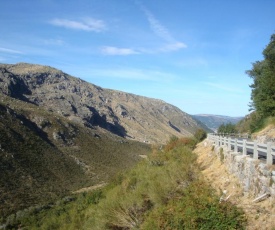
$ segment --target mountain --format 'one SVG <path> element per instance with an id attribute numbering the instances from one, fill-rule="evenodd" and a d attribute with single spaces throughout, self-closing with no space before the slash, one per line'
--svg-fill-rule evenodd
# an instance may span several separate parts
<path id="1" fill-rule="evenodd" d="M 160 100 L 152 99 L 109 89 L 105 89 L 70 76 L 57 69 L 45 66 L 21 63 L 16 65 L 0 64 L 0 71 L 0 217 L 6 216 L 14 212 L 31 206 L 49 202 L 60 197 L 82 188 L 109 181 L 118 173 L 133 166 L 141 159 L 140 155 L 146 155 L 150 150 L 148 143 L 165 143 L 172 135 L 179 136 L 189 136 L 200 127 L 197 122 L 188 115 L 177 108 Z"/>
<path id="2" fill-rule="evenodd" d="M 212 131 L 216 131 L 219 127 L 220 125 L 225 124 L 231 123 L 234 124 L 238 123 L 239 121 L 243 119 L 243 117 L 234 117 L 218 115 L 203 114 L 199 114 L 197 115 L 192 115 L 193 118 L 201 122 L 207 126 L 208 128 L 214 130 Z"/>
<path id="3" fill-rule="evenodd" d="M 132 94 L 103 88 L 86 82 L 78 78 L 74 78 L 59 70 L 45 66 L 22 63 L 14 65 L 0 65 L 2 73 L 0 85 L 0 92 L 11 97 L 42 107 L 56 114 L 62 115 L 72 121 L 78 122 L 90 127 L 100 127 L 127 139 L 132 139 L 144 142 L 155 143 L 164 143 L 172 136 L 190 136 L 201 126 L 193 118 L 176 107 L 160 100 L 139 96 Z"/>
<path id="4" fill-rule="evenodd" d="M 144 143 L 125 139 L 99 128 L 99 129 L 90 128 L 70 120 L 66 117 L 56 114 L 36 105 L 19 100 L 4 95 L 0 95 L 0 142 L 0 218 L 18 210 L 43 203 L 47 203 L 78 189 L 89 186 L 108 181 L 115 175 L 120 172 L 132 167 L 141 159 L 139 155 L 146 155 L 150 150 L 149 145 Z"/>

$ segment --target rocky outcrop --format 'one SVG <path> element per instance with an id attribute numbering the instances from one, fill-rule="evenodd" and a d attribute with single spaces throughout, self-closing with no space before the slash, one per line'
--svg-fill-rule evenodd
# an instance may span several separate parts
<path id="1" fill-rule="evenodd" d="M 88 127 L 100 127 L 111 132 L 123 137 L 140 141 L 153 143 L 157 142 L 162 143 L 166 141 L 172 136 L 190 136 L 201 126 L 193 118 L 176 107 L 160 100 L 148 98 L 114 90 L 104 89 L 95 85 L 86 82 L 78 78 L 72 77 L 61 71 L 50 67 L 44 66 L 21 63 L 16 65 L 0 64 L 0 92 L 6 95 L 46 108 L 54 113 L 62 115 L 70 120 L 79 122 Z"/>

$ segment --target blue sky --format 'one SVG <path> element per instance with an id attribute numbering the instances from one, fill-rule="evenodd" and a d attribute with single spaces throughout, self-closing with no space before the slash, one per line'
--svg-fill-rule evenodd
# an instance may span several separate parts
<path id="1" fill-rule="evenodd" d="M 1 4 L 0 21 L 0 63 L 11 63 L 26 62 L 47 65 L 60 69 L 69 74 L 105 88 L 114 89 L 149 97 L 161 99 L 178 107 L 189 114 L 197 114 L 201 113 L 234 116 L 243 116 L 247 114 L 251 91 L 249 85 L 253 81 L 244 73 L 251 68 L 251 63 L 262 59 L 262 51 L 269 42 L 271 34 L 275 33 L 274 0 L 155 0 L 17 0 L 0 0 Z"/>

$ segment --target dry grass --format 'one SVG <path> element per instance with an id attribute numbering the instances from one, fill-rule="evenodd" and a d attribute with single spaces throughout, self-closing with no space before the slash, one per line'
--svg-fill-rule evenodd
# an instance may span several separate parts
<path id="1" fill-rule="evenodd" d="M 233 175 L 228 172 L 224 164 L 222 164 L 220 160 L 212 150 L 211 144 L 205 141 L 198 144 L 194 151 L 198 156 L 197 161 L 202 169 L 202 173 L 204 177 L 214 189 L 221 193 L 222 198 L 227 198 L 231 203 L 235 204 L 243 209 L 247 217 L 248 223 L 247 229 L 250 230 L 262 229 L 263 230 L 270 230 L 275 229 L 275 202 L 274 198 L 270 198 L 263 201 L 259 203 L 253 203 L 254 197 L 248 195 L 244 195 L 242 188 L 237 178 Z"/>
<path id="2" fill-rule="evenodd" d="M 270 138 L 274 138 L 275 136 L 275 126 L 274 124 L 270 124 L 268 125 L 263 129 L 258 132 L 257 132 L 252 135 L 255 139 L 258 136 L 266 136 Z"/>

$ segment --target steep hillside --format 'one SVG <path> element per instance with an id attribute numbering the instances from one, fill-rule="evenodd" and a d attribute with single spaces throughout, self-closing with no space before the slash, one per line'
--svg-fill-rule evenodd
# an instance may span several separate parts
<path id="1" fill-rule="evenodd" d="M 63 196 L 83 187 L 93 185 L 102 182 L 106 182 L 117 173 L 131 167 L 138 162 L 140 158 L 139 154 L 146 154 L 149 150 L 149 146 L 139 142 L 124 139 L 100 129 L 92 129 L 78 123 L 71 121 L 67 118 L 44 109 L 33 104 L 9 97 L 4 95 L 0 95 L 0 198 L 0 218 L 18 210 L 54 200 L 59 196 Z"/>
<path id="2" fill-rule="evenodd" d="M 233 117 L 218 115 L 203 114 L 199 114 L 197 115 L 192 115 L 193 117 L 194 118 L 200 121 L 208 127 L 208 128 L 214 130 L 212 131 L 216 131 L 220 125 L 225 124 L 231 123 L 234 124 L 238 123 L 244 117 Z"/>
<path id="3" fill-rule="evenodd" d="M 69 120 L 78 122 L 90 127 L 100 127 L 125 138 L 152 143 L 165 143 L 172 135 L 179 136 L 190 136 L 201 126 L 193 118 L 176 107 L 160 100 L 148 98 L 118 91 L 106 89 L 97 86 L 86 82 L 80 79 L 72 77 L 59 70 L 50 67 L 22 63 L 14 65 L 10 65 L 4 64 L 0 65 L 0 91 L 4 94 L 39 106 L 68 118 Z"/>
<path id="4" fill-rule="evenodd" d="M 0 209 L 0 217 L 5 216 L 18 210 L 50 201 L 79 189 L 105 182 L 118 173 L 133 166 L 141 159 L 140 155 L 148 154 L 149 149 L 148 143 L 165 143 L 172 135 L 179 136 L 190 136 L 201 126 L 188 115 L 177 108 L 162 101 L 139 96 L 113 90 L 104 89 L 71 76 L 51 67 L 21 63 L 14 65 L 0 64 L 0 71 Z"/>

